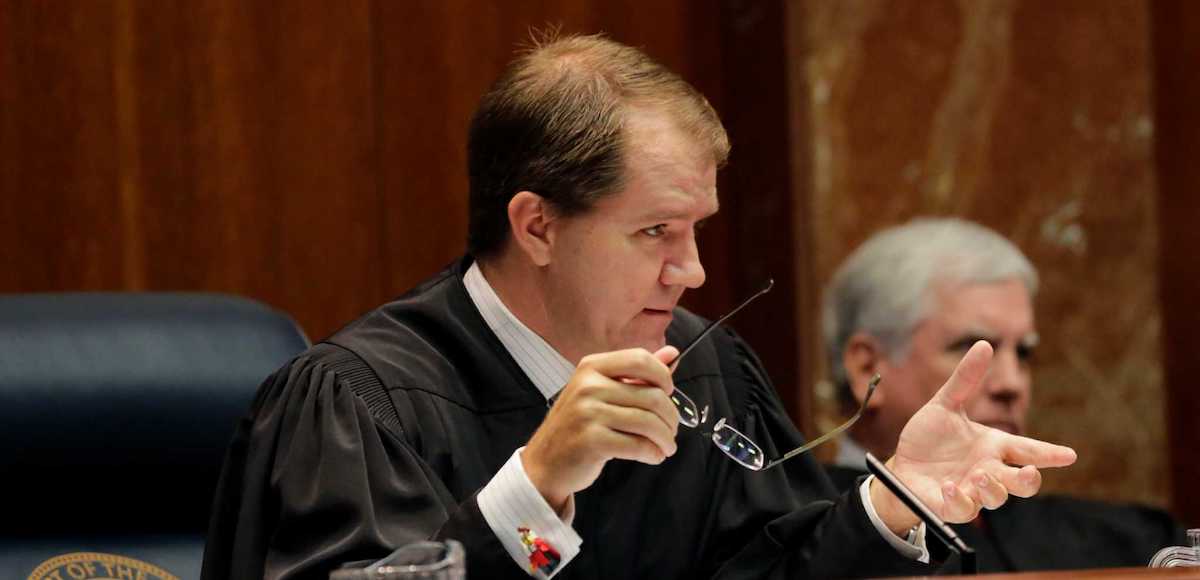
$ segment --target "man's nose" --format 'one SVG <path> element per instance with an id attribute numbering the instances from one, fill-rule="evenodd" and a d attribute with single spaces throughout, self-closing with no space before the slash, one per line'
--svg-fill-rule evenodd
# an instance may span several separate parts
<path id="1" fill-rule="evenodd" d="M 697 288 L 703 285 L 706 279 L 706 275 L 699 258 L 699 252 L 693 236 L 683 244 L 685 245 L 678 254 L 665 262 L 660 278 L 661 283 L 667 286 L 679 285 L 688 288 Z"/>
<path id="2" fill-rule="evenodd" d="M 1028 370 L 1012 348 L 1000 349 L 994 359 L 985 382 L 984 387 L 988 396 L 996 399 L 1011 400 L 1016 399 L 1029 393 L 1030 379 Z"/>

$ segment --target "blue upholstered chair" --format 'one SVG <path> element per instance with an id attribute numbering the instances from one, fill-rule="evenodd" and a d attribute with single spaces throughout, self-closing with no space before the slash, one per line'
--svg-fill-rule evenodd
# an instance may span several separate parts
<path id="1" fill-rule="evenodd" d="M 236 419 L 246 413 L 261 380 L 309 344 L 303 333 L 289 317 L 248 299 L 212 294 L 81 293 L 63 294 L 0 295 L 0 578 L 27 578 L 42 562 L 65 553 L 94 552 L 113 554 L 153 564 L 181 578 L 198 578 L 213 491 Z"/>

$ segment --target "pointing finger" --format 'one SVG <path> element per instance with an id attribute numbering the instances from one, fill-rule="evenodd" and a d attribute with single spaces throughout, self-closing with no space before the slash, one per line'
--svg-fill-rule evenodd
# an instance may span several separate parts
<path id="1" fill-rule="evenodd" d="M 1072 448 L 1017 435 L 1004 434 L 1005 438 L 1002 449 L 1002 455 L 1005 463 L 1018 466 L 1031 465 L 1039 468 L 1054 467 L 1063 467 L 1073 464 L 1077 458 L 1076 452 Z"/>

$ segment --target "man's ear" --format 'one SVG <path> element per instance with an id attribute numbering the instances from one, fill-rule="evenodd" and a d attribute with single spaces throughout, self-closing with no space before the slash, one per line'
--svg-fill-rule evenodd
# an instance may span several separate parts
<path id="1" fill-rule="evenodd" d="M 546 199 L 535 193 L 528 191 L 520 191 L 512 198 L 507 207 L 510 230 L 516 244 L 529 259 L 537 266 L 544 266 L 550 263 L 551 251 L 553 237 L 550 225 L 554 219 L 554 215 Z"/>
<path id="2" fill-rule="evenodd" d="M 868 383 L 876 373 L 885 374 L 886 356 L 880 343 L 874 336 L 864 332 L 856 332 L 849 338 L 843 351 L 843 365 L 854 397 L 860 404 L 866 395 Z M 871 398 L 868 408 L 876 408 L 884 402 L 886 395 L 887 388 L 877 388 Z M 886 375 L 882 383 L 886 384 Z"/>

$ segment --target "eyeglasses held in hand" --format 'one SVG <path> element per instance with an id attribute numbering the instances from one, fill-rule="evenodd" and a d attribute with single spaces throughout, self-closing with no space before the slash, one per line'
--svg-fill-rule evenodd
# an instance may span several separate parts
<path id="1" fill-rule="evenodd" d="M 762 449 L 747 436 L 728 424 L 726 418 L 719 419 L 709 434 L 714 444 L 723 452 L 741 466 L 756 471 L 769 469 L 793 457 L 817 447 L 850 427 L 859 419 L 881 379 L 877 373 L 869 382 L 866 395 L 858 411 L 848 420 L 836 428 L 818 438 L 767 463 Z M 690 428 L 700 427 L 707 422 L 709 409 L 707 405 L 702 410 L 677 387 L 669 397 L 678 410 L 681 424 Z M 712 331 L 754 300 L 772 289 L 774 284 L 773 279 L 769 279 L 764 287 L 749 297 L 731 311 L 710 324 L 681 351 L 668 367 L 672 373 L 677 369 L 680 361 Z"/>

